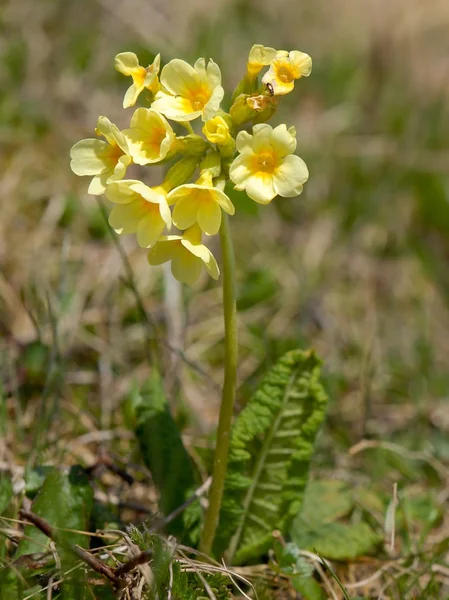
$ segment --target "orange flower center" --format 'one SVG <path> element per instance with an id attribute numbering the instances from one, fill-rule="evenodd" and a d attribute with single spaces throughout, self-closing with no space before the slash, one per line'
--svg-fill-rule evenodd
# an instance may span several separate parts
<path id="1" fill-rule="evenodd" d="M 291 71 L 288 67 L 284 66 L 283 66 L 278 69 L 277 77 L 278 75 L 279 80 L 283 82 L 284 83 L 290 83 L 292 82 L 294 78 Z"/>
<path id="2" fill-rule="evenodd" d="M 276 166 L 277 162 L 273 152 L 268 150 L 261 152 L 257 157 L 257 167 L 259 171 L 268 172 L 273 172 Z"/>

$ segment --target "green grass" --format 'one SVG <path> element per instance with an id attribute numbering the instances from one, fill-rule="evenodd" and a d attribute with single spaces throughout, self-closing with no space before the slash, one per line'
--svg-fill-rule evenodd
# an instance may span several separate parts
<path id="1" fill-rule="evenodd" d="M 164 300 L 161 272 L 147 267 L 145 255 L 129 237 L 112 244 L 100 207 L 86 194 L 87 182 L 70 174 L 68 154 L 72 143 L 92 134 L 98 114 L 105 114 L 124 126 L 121 99 L 127 83 L 113 71 L 112 59 L 118 51 L 134 50 L 145 60 L 161 49 L 165 62 L 177 54 L 189 60 L 209 55 L 220 64 L 228 87 L 238 82 L 250 45 L 258 43 L 308 51 L 314 59 L 313 75 L 297 84 L 298 93 L 285 101 L 274 121 L 297 126 L 298 152 L 309 165 L 311 177 L 301 197 L 259 208 L 236 196 L 239 215 L 233 222 L 238 267 L 240 348 L 238 407 L 243 408 L 268 367 L 288 349 L 314 347 L 323 360 L 331 407 L 313 464 L 313 478 L 343 480 L 353 491 L 351 508 L 342 516 L 346 523 L 366 520 L 385 541 L 370 558 L 332 562 L 332 568 L 350 598 L 436 599 L 449 596 L 447 561 L 449 531 L 444 511 L 449 481 L 447 334 L 449 323 L 449 211 L 447 187 L 449 122 L 447 90 L 441 85 L 444 48 L 440 27 L 449 20 L 445 7 L 432 2 L 425 25 L 408 24 L 408 42 L 388 10 L 401 2 L 385 3 L 380 30 L 348 0 L 341 3 L 339 16 L 311 1 L 271 16 L 270 6 L 225 2 L 214 20 L 210 2 L 198 16 L 168 8 L 124 10 L 119 3 L 68 3 L 18 1 L 1 9 L 0 138 L 2 164 L 0 238 L 0 465 L 8 479 L 13 473 L 17 491 L 35 476 L 32 467 L 46 465 L 92 467 L 104 455 L 135 478 L 131 487 L 118 474 L 97 466 L 95 527 L 117 527 L 140 521 L 157 509 L 157 498 L 137 447 L 133 409 L 127 399 L 133 384 L 149 375 L 148 338 L 156 327 L 172 407 L 196 461 L 207 466 L 210 437 L 216 425 L 224 348 L 219 288 L 206 280 L 182 297 L 181 337 L 175 325 L 167 325 L 180 307 Z M 0 561 L 10 569 L 12 551 L 22 535 L 19 524 L 1 521 L 9 555 L 0 550 Z M 335 598 L 344 598 L 332 575 L 323 571 L 324 589 Z M 7 519 L 16 519 L 23 498 L 20 491 L 4 510 Z M 398 505 L 394 514 L 389 509 L 395 482 L 398 486 Z M 373 443 L 357 453 L 348 450 L 364 438 Z M 409 12 L 419 24 L 419 4 Z M 393 522 L 396 542 L 390 550 Z"/>

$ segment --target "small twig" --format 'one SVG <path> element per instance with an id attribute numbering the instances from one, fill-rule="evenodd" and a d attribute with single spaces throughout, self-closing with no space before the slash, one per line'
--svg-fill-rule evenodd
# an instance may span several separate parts
<path id="1" fill-rule="evenodd" d="M 207 492 L 212 482 L 212 477 L 208 477 L 204 483 L 195 491 L 193 495 L 188 498 L 185 502 L 170 513 L 156 529 L 160 529 L 165 526 L 176 518 L 180 514 L 189 506 Z"/>
<path id="2" fill-rule="evenodd" d="M 68 549 L 94 570 L 107 578 L 117 586 L 120 584 L 120 580 L 111 568 L 88 552 L 77 545 L 72 545 L 62 541 L 62 545 Z M 31 523 L 52 541 L 61 543 L 61 541 L 50 524 L 41 517 L 30 511 L 23 509 L 21 509 L 19 513 L 20 518 L 28 521 Z"/>
<path id="3" fill-rule="evenodd" d="M 151 549 L 147 551 L 144 551 L 137 555 L 133 557 L 115 569 L 115 576 L 121 577 L 125 574 L 131 571 L 136 567 L 147 562 L 151 559 L 153 553 Z"/>

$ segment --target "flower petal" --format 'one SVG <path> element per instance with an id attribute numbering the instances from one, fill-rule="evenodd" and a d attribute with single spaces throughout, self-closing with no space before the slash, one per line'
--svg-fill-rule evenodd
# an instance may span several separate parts
<path id="1" fill-rule="evenodd" d="M 287 126 L 285 124 L 281 124 L 273 129 L 271 135 L 271 144 L 277 153 L 282 157 L 293 153 L 296 149 L 297 144 L 294 127 L 287 129 Z"/>
<path id="2" fill-rule="evenodd" d="M 298 79 L 301 77 L 305 77 L 309 76 L 312 70 L 312 61 L 311 57 L 307 54 L 303 52 L 294 50 L 289 53 L 289 59 L 295 74 L 295 78 Z"/>
<path id="3" fill-rule="evenodd" d="M 249 154 L 240 154 L 235 158 L 230 167 L 229 174 L 231 180 L 235 185 L 236 189 L 240 190 L 244 189 L 246 180 L 253 175 L 253 171 L 251 165 L 251 160 Z"/>
<path id="4" fill-rule="evenodd" d="M 221 75 L 221 71 L 217 63 L 216 63 L 211 59 L 209 59 L 206 69 L 207 75 L 208 80 L 213 87 L 222 85 L 221 84 L 222 79 Z"/>
<path id="5" fill-rule="evenodd" d="M 213 201 L 201 202 L 198 208 L 197 215 L 197 220 L 200 227 L 203 232 L 208 235 L 216 235 L 220 228 L 222 217 L 220 205 Z"/>
<path id="6" fill-rule="evenodd" d="M 188 63 L 180 59 L 173 59 L 163 67 L 160 78 L 163 86 L 173 95 L 179 95 L 184 97 L 188 97 L 191 90 L 197 88 L 200 83 L 200 77 L 196 70 Z"/>
<path id="7" fill-rule="evenodd" d="M 88 188 L 88 193 L 92 195 L 100 195 L 104 193 L 107 186 L 107 181 L 110 176 L 113 172 L 111 169 L 93 177 Z"/>
<path id="8" fill-rule="evenodd" d="M 175 138 L 173 130 L 165 118 L 160 114 L 154 110 L 145 108 L 138 108 L 134 113 L 130 124 L 130 128 L 123 132 L 127 139 L 130 152 L 136 164 L 143 165 L 160 161 L 167 155 Z"/>
<path id="9" fill-rule="evenodd" d="M 245 131 L 241 131 L 237 134 L 236 141 L 236 148 L 238 152 L 243 153 L 253 153 L 252 146 L 252 142 L 253 136 Z"/>
<path id="10" fill-rule="evenodd" d="M 219 269 L 215 258 L 212 253 L 205 245 L 201 244 L 194 244 L 185 237 L 184 236 L 181 242 L 183 246 L 187 249 L 195 256 L 201 259 L 210 275 L 215 279 L 218 279 L 219 275 Z"/>
<path id="11" fill-rule="evenodd" d="M 271 126 L 265 123 L 254 125 L 253 130 L 252 150 L 257 154 L 260 151 L 266 148 L 270 143 L 272 130 Z"/>
<path id="12" fill-rule="evenodd" d="M 224 90 L 221 85 L 217 85 L 213 90 L 212 94 L 209 100 L 205 105 L 203 109 L 202 120 L 204 122 L 214 117 L 219 109 L 220 108 L 220 104 L 224 96 Z"/>
<path id="13" fill-rule="evenodd" d="M 245 189 L 248 196 L 255 201 L 261 204 L 267 204 L 276 196 L 276 192 L 273 186 L 273 175 L 266 173 L 260 172 L 256 175 L 252 175 L 246 182 Z"/>
<path id="14" fill-rule="evenodd" d="M 126 204 L 130 202 L 139 198 L 140 196 L 138 192 L 131 187 L 135 185 L 141 183 L 137 180 L 123 180 L 119 181 L 111 182 L 107 187 L 105 194 L 108 200 L 117 204 Z"/>
<path id="15" fill-rule="evenodd" d="M 235 208 L 228 196 L 221 190 L 215 187 L 211 192 L 213 199 L 227 214 L 231 215 L 235 215 Z"/>
<path id="16" fill-rule="evenodd" d="M 131 162 L 131 156 L 123 155 L 118 159 L 113 171 L 113 172 L 107 181 L 108 184 L 112 181 L 121 180 L 125 176 L 127 168 Z"/>
<path id="17" fill-rule="evenodd" d="M 284 160 L 282 164 L 276 170 L 273 181 L 276 193 L 284 197 L 295 197 L 301 193 L 303 185 L 307 180 L 309 175 L 308 169 L 304 161 L 299 156 L 293 155 L 289 155 Z"/>
<path id="18" fill-rule="evenodd" d="M 142 201 L 136 200 L 126 204 L 118 204 L 114 206 L 109 216 L 109 222 L 116 232 L 122 234 L 126 234 L 135 233 L 142 218 L 146 216 L 146 211 Z"/>
<path id="19" fill-rule="evenodd" d="M 80 176 L 89 175 L 96 175 L 102 173 L 110 168 L 107 159 L 110 149 L 109 145 L 105 142 L 97 139 L 92 138 L 79 141 L 72 147 L 70 152 L 71 162 L 70 167 L 75 174 Z"/>
<path id="20" fill-rule="evenodd" d="M 190 195 L 178 200 L 173 211 L 172 219 L 175 226 L 179 229 L 184 230 L 189 228 L 195 223 L 197 219 L 198 205 L 194 196 Z"/>
<path id="21" fill-rule="evenodd" d="M 148 252 L 148 261 L 150 265 L 155 266 L 162 264 L 172 259 L 177 247 L 181 245 L 180 243 L 181 237 L 179 236 L 163 236 L 152 249 Z"/>
<path id="22" fill-rule="evenodd" d="M 134 106 L 140 94 L 144 89 L 144 85 L 136 85 L 134 82 L 127 90 L 124 97 L 123 102 L 123 108 L 128 108 Z"/>
<path id="23" fill-rule="evenodd" d="M 135 53 L 129 52 L 124 52 L 116 55 L 114 61 L 114 65 L 115 69 L 121 73 L 126 76 L 131 76 L 134 70 L 138 69 L 140 67 L 138 58 Z"/>
<path id="24" fill-rule="evenodd" d="M 194 111 L 192 104 L 189 100 L 180 96 L 176 97 L 168 95 L 163 92 L 158 92 L 152 105 L 152 109 L 156 110 L 164 115 L 168 118 L 175 121 L 187 121 L 194 120 L 202 114 L 201 110 Z"/>
<path id="25" fill-rule="evenodd" d="M 155 245 L 161 236 L 165 226 L 163 219 L 152 211 L 152 214 L 149 214 L 140 220 L 137 229 L 137 241 L 139 246 L 143 248 L 149 248 Z"/>
<path id="26" fill-rule="evenodd" d="M 175 253 L 172 260 L 171 269 L 173 276 L 182 283 L 192 286 L 198 279 L 201 273 L 202 265 L 202 261 L 193 255 L 183 247 Z"/>

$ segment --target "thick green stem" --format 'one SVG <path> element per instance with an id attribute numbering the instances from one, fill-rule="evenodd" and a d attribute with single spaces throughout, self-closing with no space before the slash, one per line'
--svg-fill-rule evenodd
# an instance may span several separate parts
<path id="1" fill-rule="evenodd" d="M 237 359 L 236 289 L 234 253 L 227 214 L 223 214 L 223 219 L 220 234 L 222 253 L 223 277 L 223 300 L 225 335 L 225 361 L 224 380 L 218 427 L 213 469 L 213 477 L 209 495 L 209 504 L 206 514 L 200 545 L 200 551 L 210 556 L 218 522 L 223 493 L 228 460 L 229 443 L 235 394 Z"/>

